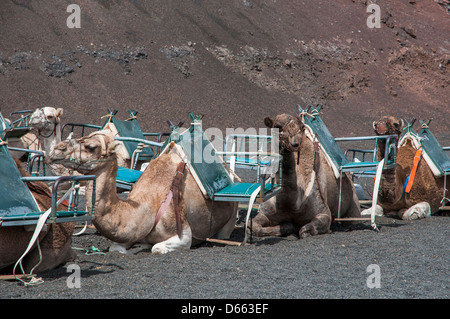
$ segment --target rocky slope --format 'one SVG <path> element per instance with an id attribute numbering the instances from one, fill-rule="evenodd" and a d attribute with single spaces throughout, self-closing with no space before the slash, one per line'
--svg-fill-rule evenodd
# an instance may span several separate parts
<path id="1" fill-rule="evenodd" d="M 189 111 L 205 114 L 204 125 L 219 127 L 263 127 L 262 117 L 283 112 L 295 113 L 297 104 L 324 104 L 323 119 L 335 136 L 372 135 L 371 121 L 386 114 L 408 118 L 433 119 L 431 127 L 443 144 L 450 145 L 449 119 L 450 17 L 443 6 L 432 0 L 393 0 L 375 1 L 381 8 L 381 29 L 371 29 L 366 26 L 368 1 L 356 0 L 321 1 L 317 0 L 253 0 L 211 1 L 76 0 L 63 2 L 23 0 L 4 0 L 0 4 L 0 109 L 6 117 L 13 110 L 30 109 L 45 105 L 65 108 L 64 122 L 103 123 L 107 108 L 119 109 L 118 118 L 126 118 L 128 109 L 139 109 L 138 118 L 145 132 L 167 130 L 166 120 L 185 121 Z M 68 3 L 77 3 L 81 9 L 81 29 L 69 29 L 66 24 Z"/>

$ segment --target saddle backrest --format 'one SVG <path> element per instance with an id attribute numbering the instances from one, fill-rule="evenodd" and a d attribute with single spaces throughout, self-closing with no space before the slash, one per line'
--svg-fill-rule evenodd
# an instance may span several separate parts
<path id="1" fill-rule="evenodd" d="M 24 182 L 22 182 L 20 173 L 5 143 L 4 145 L 0 145 L 0 192 L 1 196 L 0 207 L 0 217 L 16 215 L 24 215 L 41 212 L 35 200 L 30 191 Z"/>
<path id="2" fill-rule="evenodd" d="M 298 108 L 303 119 L 305 125 L 309 127 L 321 145 L 323 149 L 327 154 L 329 158 L 338 169 L 345 165 L 349 163 L 349 162 L 344 153 L 337 143 L 332 135 L 324 123 L 321 119 L 319 115 L 320 106 L 311 113 L 309 113 L 309 109 L 304 111 L 299 105 Z"/>
<path id="3" fill-rule="evenodd" d="M 438 174 L 434 169 L 433 173 L 438 176 L 442 176 L 445 172 L 450 170 L 450 158 L 446 152 L 445 152 L 440 144 L 435 137 L 431 132 L 428 127 L 423 127 L 419 134 L 420 141 L 423 149 L 428 156 L 430 161 L 432 162 L 439 172 Z"/>
<path id="4" fill-rule="evenodd" d="M 124 120 L 119 120 L 115 118 L 116 111 L 110 112 L 108 119 L 103 126 L 102 129 L 109 129 L 114 133 L 121 137 L 130 137 L 142 139 L 146 139 L 142 130 L 136 118 L 137 111 L 133 111 L 129 110 L 130 119 Z M 129 156 L 128 158 L 131 158 L 139 143 L 130 141 L 122 141 Z M 150 147 L 144 147 L 139 154 L 139 158 L 142 160 L 148 160 L 154 157 L 154 153 Z"/>
<path id="5" fill-rule="evenodd" d="M 215 153 L 216 150 L 205 134 L 201 127 L 201 121 L 194 121 L 190 128 L 181 134 L 180 135 L 180 139 L 178 143 L 186 154 L 189 159 L 190 163 L 195 171 L 208 195 L 212 199 L 214 194 L 232 183 L 229 171 L 226 168 L 222 158 Z"/>
<path id="6" fill-rule="evenodd" d="M 162 154 L 172 141 L 178 146 L 178 151 L 183 154 L 179 154 L 187 164 L 194 178 L 198 184 L 204 195 L 213 198 L 215 193 L 223 189 L 232 183 L 231 172 L 227 170 L 226 165 L 221 157 L 216 154 L 216 150 L 213 145 L 209 140 L 202 129 L 201 123 L 201 119 L 190 113 L 192 122 L 190 127 L 181 133 L 178 127 L 174 127 L 172 133 L 166 141 L 162 149 Z"/>

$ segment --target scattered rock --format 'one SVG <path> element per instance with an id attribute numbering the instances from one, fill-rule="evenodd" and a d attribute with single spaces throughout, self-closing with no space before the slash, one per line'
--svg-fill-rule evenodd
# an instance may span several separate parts
<path id="1" fill-rule="evenodd" d="M 253 8 L 253 7 L 252 3 L 248 0 L 244 0 L 244 5 L 249 8 Z"/>
<path id="2" fill-rule="evenodd" d="M 45 72 L 48 76 L 53 77 L 59 77 L 57 78 L 63 77 L 69 74 L 74 72 L 74 69 L 65 63 L 65 61 L 55 55 L 52 55 L 52 61 L 48 62 L 43 61 L 42 65 L 41 70 Z"/>
<path id="3" fill-rule="evenodd" d="M 416 38 L 416 34 L 415 34 L 414 30 L 410 29 L 412 28 L 405 27 L 401 27 L 401 29 L 405 31 L 406 33 L 407 34 L 413 38 Z"/>
<path id="4" fill-rule="evenodd" d="M 190 58 L 193 58 L 195 49 L 192 47 L 196 44 L 189 41 L 187 46 L 175 46 L 165 47 L 160 50 L 160 52 L 164 53 L 166 57 L 170 59 L 175 68 L 182 74 L 184 78 L 188 78 L 192 75 L 189 69 L 189 63 L 191 62 Z"/>

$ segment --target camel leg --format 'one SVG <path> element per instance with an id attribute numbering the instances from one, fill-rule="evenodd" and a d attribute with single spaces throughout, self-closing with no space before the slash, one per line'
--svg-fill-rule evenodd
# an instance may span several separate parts
<path id="1" fill-rule="evenodd" d="M 192 233 L 189 226 L 183 229 L 182 234 L 180 238 L 176 235 L 162 242 L 155 244 L 152 249 L 152 254 L 164 254 L 175 250 L 182 249 L 190 249 L 192 242 Z"/>
<path id="2" fill-rule="evenodd" d="M 324 213 L 316 215 L 310 222 L 302 227 L 301 228 L 299 232 L 299 237 L 301 238 L 305 238 L 310 236 L 314 236 L 320 234 L 325 234 L 330 232 L 329 227 L 330 229 L 331 219 L 331 213 L 328 208 L 328 213 Z"/>
<path id="3" fill-rule="evenodd" d="M 431 208 L 428 202 L 421 202 L 419 203 L 414 205 L 408 209 L 403 209 L 398 212 L 400 218 L 404 220 L 412 220 L 424 218 L 429 217 L 431 214 Z"/>
<path id="4" fill-rule="evenodd" d="M 214 238 L 221 239 L 229 239 L 236 225 L 237 209 L 237 205 L 238 204 L 234 205 L 233 209 L 235 213 L 231 215 L 231 216 L 228 222 L 218 231 L 214 237 Z"/>
<path id="5" fill-rule="evenodd" d="M 277 225 L 271 226 L 271 222 L 268 217 L 264 214 L 260 213 L 252 219 L 252 226 L 251 230 L 254 235 L 258 237 L 272 236 L 276 236 L 281 237 L 287 236 L 296 232 L 298 228 L 294 223 L 288 222 L 283 222 Z"/>
<path id="6" fill-rule="evenodd" d="M 127 250 L 132 247 L 132 243 L 121 243 L 113 242 L 109 248 L 109 252 L 118 252 L 122 254 L 127 254 Z"/>
<path id="7" fill-rule="evenodd" d="M 360 217 L 361 215 L 361 211 L 358 198 L 356 192 L 357 191 L 353 191 L 353 195 L 350 204 L 350 206 L 343 216 L 348 217 Z"/>

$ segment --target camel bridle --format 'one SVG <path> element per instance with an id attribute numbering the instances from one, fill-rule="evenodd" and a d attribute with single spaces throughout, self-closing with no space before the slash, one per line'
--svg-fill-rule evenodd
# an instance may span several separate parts
<path id="1" fill-rule="evenodd" d="M 289 141 L 289 137 L 299 133 L 301 134 L 303 130 L 302 126 L 295 123 L 295 119 L 290 119 L 287 123 L 283 125 L 279 133 L 281 138 L 280 141 L 282 148 L 288 151 L 294 151 L 292 148 L 291 144 Z M 298 153 L 301 146 L 303 140 L 302 138 L 298 146 Z"/>
<path id="2" fill-rule="evenodd" d="M 55 121 L 50 121 L 44 111 L 44 108 L 40 108 L 42 109 L 39 109 L 42 114 L 44 118 L 44 121 L 43 128 L 37 128 L 38 134 L 38 135 L 43 137 L 44 138 L 48 138 L 54 134 L 56 134 L 56 129 L 60 121 L 59 117 L 55 116 Z M 54 125 L 53 126 L 49 135 L 46 135 L 42 134 L 42 131 L 47 129 L 50 125 Z"/>
<path id="3" fill-rule="evenodd" d="M 105 158 L 107 155 L 107 148 L 105 138 L 106 134 L 99 132 L 94 132 L 88 136 L 80 138 L 77 140 L 68 140 L 72 147 L 74 146 L 74 141 L 80 144 L 79 151 L 79 160 L 71 155 L 69 161 L 72 163 L 79 164 L 73 169 L 77 170 L 85 165 L 97 162 L 107 162 L 117 160 L 114 158 Z M 98 136 L 101 144 L 101 149 L 100 158 L 91 160 L 83 161 L 82 156 L 82 149 L 81 144 L 85 144 L 85 140 L 93 136 Z M 72 154 L 76 154 L 76 151 L 73 151 Z"/>

